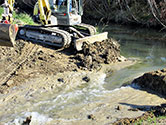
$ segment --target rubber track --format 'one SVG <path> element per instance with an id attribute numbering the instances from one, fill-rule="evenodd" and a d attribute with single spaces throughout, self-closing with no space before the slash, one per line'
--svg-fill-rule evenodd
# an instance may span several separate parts
<path id="1" fill-rule="evenodd" d="M 19 35 L 18 34 L 18 38 L 22 38 L 20 39 L 31 41 L 35 43 L 35 42 L 37 43 L 41 43 L 47 45 L 61 47 L 67 48 L 70 44 L 71 42 L 71 37 L 69 33 L 65 31 L 58 29 L 54 29 L 50 27 L 35 26 L 31 26 L 27 25 L 27 26 L 21 28 L 24 29 L 31 30 L 33 31 L 38 30 L 36 31 L 41 30 L 39 31 L 43 30 L 45 32 L 57 33 L 61 35 L 63 39 L 63 44 L 59 45 L 61 44 L 54 43 L 46 42 L 39 40 L 34 39 Z"/>
<path id="2" fill-rule="evenodd" d="M 95 27 L 91 25 L 82 23 L 81 24 L 77 24 L 77 25 L 88 29 L 90 33 L 90 35 L 95 35 L 96 33 L 97 32 Z"/>
<path id="3" fill-rule="evenodd" d="M 66 48 L 70 46 L 72 40 L 70 35 L 71 34 L 63 30 L 50 28 L 47 28 L 49 31 L 62 33 L 63 34 L 63 38 L 64 42 L 65 43 L 63 47 Z"/>
<path id="4" fill-rule="evenodd" d="M 6 83 L 7 83 L 7 82 L 19 68 L 28 58 L 30 56 L 39 48 L 35 46 L 37 45 L 31 44 L 26 45 L 25 43 L 25 45 L 20 56 L 19 57 L 19 58 L 9 65 L 4 71 L 0 73 L 0 85 L 2 85 Z"/>

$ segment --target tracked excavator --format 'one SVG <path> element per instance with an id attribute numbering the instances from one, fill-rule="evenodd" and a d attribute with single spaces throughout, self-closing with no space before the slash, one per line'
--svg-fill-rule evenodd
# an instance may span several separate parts
<path id="1" fill-rule="evenodd" d="M 2 15 L 2 19 L 0 25 L 0 45 L 3 46 L 14 46 L 15 44 L 15 39 L 21 39 L 33 42 L 34 43 L 40 43 L 46 45 L 64 48 L 68 47 L 73 44 L 77 51 L 78 51 L 82 50 L 82 46 L 85 41 L 89 44 L 93 43 L 97 41 L 101 41 L 105 39 L 107 39 L 107 32 L 96 34 L 96 28 L 91 25 L 82 23 L 82 19 L 81 18 L 83 14 L 83 5 L 82 0 L 38 0 L 34 7 L 33 18 L 34 22 L 41 24 L 39 25 L 22 25 L 12 24 L 13 19 L 12 14 L 13 10 L 14 0 L 5 0 L 5 3 L 2 5 L 4 9 L 4 14 Z"/>

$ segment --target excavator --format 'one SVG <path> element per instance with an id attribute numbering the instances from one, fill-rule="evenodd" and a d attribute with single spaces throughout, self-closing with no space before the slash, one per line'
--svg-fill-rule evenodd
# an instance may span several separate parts
<path id="1" fill-rule="evenodd" d="M 40 43 L 46 45 L 53 46 L 61 48 L 66 48 L 70 46 L 71 45 L 73 45 L 77 51 L 78 51 L 82 50 L 82 46 L 84 42 L 88 43 L 89 44 L 93 43 L 97 41 L 101 41 L 107 39 L 107 37 L 108 33 L 106 32 L 98 34 L 96 34 L 96 28 L 91 25 L 82 23 L 83 8 L 83 4 L 82 0 L 38 0 L 34 7 L 33 18 L 34 22 L 38 23 L 40 25 L 24 25 L 12 24 L 13 20 L 12 13 L 13 12 L 14 0 L 5 0 L 5 3 L 2 5 L 4 9 L 4 14 L 2 15 L 2 19 L 0 22 L 0 46 L 14 46 L 15 44 L 15 39 L 21 39 L 33 42 L 34 43 Z"/>

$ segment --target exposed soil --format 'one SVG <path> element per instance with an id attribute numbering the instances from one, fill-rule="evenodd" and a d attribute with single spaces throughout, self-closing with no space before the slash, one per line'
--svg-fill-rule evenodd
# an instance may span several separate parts
<path id="1" fill-rule="evenodd" d="M 162 69 L 162 70 L 155 71 L 147 73 L 146 73 L 142 76 L 134 80 L 133 83 L 135 83 L 142 87 L 142 88 L 147 90 L 148 91 L 152 91 L 159 94 L 163 96 L 166 96 L 166 90 L 165 92 L 166 88 L 166 69 Z"/>
<path id="2" fill-rule="evenodd" d="M 120 57 L 120 46 L 116 41 L 112 39 L 109 39 L 102 42 L 97 42 L 93 44 L 89 44 L 85 43 L 83 46 L 83 48 L 82 53 L 77 54 L 75 57 L 76 60 L 79 60 L 79 68 L 85 68 L 89 70 L 96 69 L 98 69 L 101 65 L 99 64 L 106 64 L 115 63 L 121 61 L 122 61 Z"/>
<path id="3" fill-rule="evenodd" d="M 141 89 L 145 90 L 150 93 L 154 93 L 162 97 L 166 97 L 166 90 L 165 92 L 166 86 L 166 69 L 162 69 L 162 70 L 155 71 L 146 73 L 142 76 L 138 78 L 133 81 L 134 84 L 138 84 L 141 88 Z M 143 120 L 144 125 L 145 124 L 148 124 L 147 121 L 148 118 L 158 118 L 160 116 L 166 116 L 166 104 L 162 104 L 159 106 L 153 106 L 145 113 L 142 116 L 134 118 L 127 118 L 121 119 L 114 123 L 114 125 L 126 124 L 130 124 L 135 123 L 141 120 Z M 157 124 L 165 124 L 166 122 L 166 120 L 164 119 L 158 119 L 156 120 Z M 136 109 L 139 110 L 148 110 L 145 108 L 143 109 Z"/>
<path id="4" fill-rule="evenodd" d="M 136 118 L 127 118 L 121 119 L 117 121 L 114 123 L 112 124 L 115 125 L 128 125 L 140 122 L 142 119 L 143 123 L 141 124 L 150 124 L 146 121 L 150 118 L 157 118 L 161 116 L 166 116 L 166 104 L 162 104 L 158 106 L 151 107 L 150 111 L 145 112 L 143 115 Z M 166 119 L 158 119 L 155 121 L 150 121 L 152 122 L 156 122 L 158 124 L 164 124 L 166 123 Z M 142 108 L 141 110 L 143 110 Z"/>
<path id="5" fill-rule="evenodd" d="M 114 40 L 110 39 L 102 42 L 95 43 L 92 45 L 85 44 L 83 47 L 83 51 L 78 53 L 74 53 L 76 52 L 73 47 L 66 49 L 57 49 L 53 48 L 45 47 L 27 42 L 21 41 L 17 41 L 17 45 L 13 48 L 4 47 L 0 47 L 0 70 L 1 74 L 0 79 L 1 79 L 0 88 L 0 92 L 2 93 L 6 92 L 7 89 L 20 84 L 24 82 L 24 80 L 35 77 L 39 74 L 54 75 L 57 73 L 62 73 L 68 71 L 76 71 L 84 69 L 85 70 L 95 70 L 99 68 L 104 63 L 108 64 L 113 63 L 120 61 L 120 51 L 118 43 Z"/>

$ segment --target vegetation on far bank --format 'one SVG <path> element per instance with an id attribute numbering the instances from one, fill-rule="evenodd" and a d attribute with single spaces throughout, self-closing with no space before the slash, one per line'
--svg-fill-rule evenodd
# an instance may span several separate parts
<path id="1" fill-rule="evenodd" d="M 137 24 L 139 24 L 150 27 L 153 26 L 158 26 L 166 28 L 166 4 L 165 0 L 147 0 L 143 1 L 137 0 L 123 0 L 125 1 L 119 0 L 85 0 L 84 5 L 85 3 L 85 17 L 86 19 L 91 18 L 99 20 L 101 22 L 108 22 L 112 21 L 118 23 Z"/>
<path id="2" fill-rule="evenodd" d="M 164 0 L 147 0 L 143 1 L 137 0 L 83 0 L 84 4 L 84 14 L 83 16 L 84 22 L 95 21 L 95 23 L 106 23 L 113 22 L 125 24 L 135 24 L 150 27 L 156 27 L 165 28 L 166 30 L 166 1 Z M 19 11 L 27 12 L 30 14 L 34 13 L 33 12 L 33 8 L 37 0 L 27 0 L 29 1 L 16 0 L 15 5 L 15 7 L 19 8 Z"/>

